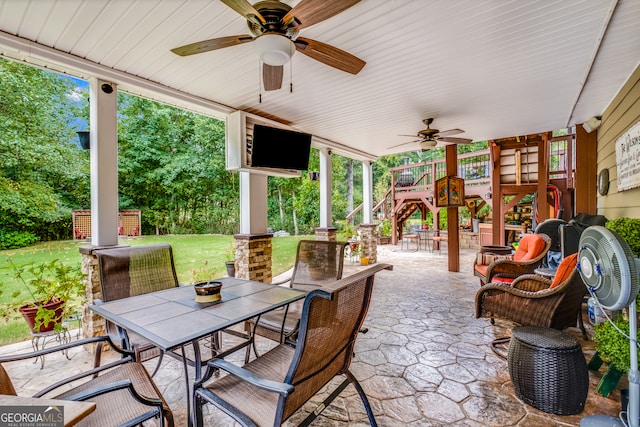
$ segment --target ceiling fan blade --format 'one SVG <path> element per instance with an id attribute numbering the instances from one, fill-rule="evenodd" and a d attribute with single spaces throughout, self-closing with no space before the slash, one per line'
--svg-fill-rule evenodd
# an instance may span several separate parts
<path id="1" fill-rule="evenodd" d="M 322 1 L 314 0 L 302 0 L 295 6 L 281 19 L 285 25 L 289 25 L 294 18 L 301 23 L 297 28 L 307 27 L 320 22 L 338 14 L 358 3 L 361 0 L 326 0 Z"/>
<path id="2" fill-rule="evenodd" d="M 387 149 L 391 149 L 397 147 L 409 144 L 414 143 L 421 141 L 421 139 L 416 140 L 412 141 L 411 141 L 399 144 L 393 146 L 387 147 Z"/>
<path id="3" fill-rule="evenodd" d="M 366 62 L 352 55 L 347 52 L 330 45 L 315 40 L 299 37 L 295 42 L 296 49 L 301 53 L 327 65 L 352 74 L 357 74 L 364 66 Z"/>
<path id="4" fill-rule="evenodd" d="M 457 144 L 464 144 L 472 142 L 472 140 L 470 139 L 465 138 L 449 137 L 438 137 L 437 140 L 440 141 Z"/>
<path id="5" fill-rule="evenodd" d="M 456 135 L 462 133 L 466 132 L 465 131 L 457 128 L 456 129 L 444 130 L 446 131 L 439 132 L 439 136 L 444 137 Z"/>
<path id="6" fill-rule="evenodd" d="M 281 88 L 283 79 L 283 66 L 271 66 L 267 64 L 263 64 L 263 83 L 265 91 L 277 90 Z"/>
<path id="7" fill-rule="evenodd" d="M 206 52 L 219 49 L 237 45 L 253 41 L 253 37 L 249 35 L 239 35 L 237 36 L 230 36 L 206 40 L 186 45 L 172 49 L 170 50 L 174 53 L 181 56 L 187 56 Z"/>
<path id="8" fill-rule="evenodd" d="M 247 19 L 259 25 L 265 24 L 266 22 L 265 18 L 246 0 L 221 0 L 223 3 Z"/>

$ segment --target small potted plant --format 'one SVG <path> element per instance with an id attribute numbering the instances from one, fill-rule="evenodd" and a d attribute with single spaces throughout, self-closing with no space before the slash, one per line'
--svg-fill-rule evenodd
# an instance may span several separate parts
<path id="1" fill-rule="evenodd" d="M 360 258 L 360 264 L 364 266 L 368 265 L 370 260 L 370 257 L 361 255 Z"/>
<path id="2" fill-rule="evenodd" d="M 216 277 L 215 270 L 208 268 L 208 260 L 205 260 L 203 265 L 198 269 L 194 269 L 190 270 L 191 283 L 199 283 L 197 282 L 207 281 Z"/>
<path id="3" fill-rule="evenodd" d="M 235 277 L 235 265 L 236 253 L 235 242 L 231 242 L 225 253 L 225 263 L 228 277 Z"/>
<path id="4" fill-rule="evenodd" d="M 392 226 L 390 220 L 385 217 L 378 226 L 378 244 L 384 245 L 385 244 L 389 244 L 391 239 L 391 232 Z"/>
<path id="5" fill-rule="evenodd" d="M 62 329 L 62 320 L 75 312 L 82 302 L 85 289 L 84 276 L 79 266 L 73 267 L 63 265 L 58 259 L 39 264 L 29 263 L 18 267 L 10 258 L 8 267 L 13 269 L 15 278 L 25 289 L 13 291 L 12 302 L 5 305 L 2 311 L 5 316 L 10 312 L 20 311 L 33 333 L 40 333 Z M 0 283 L 0 292 L 9 285 Z"/>

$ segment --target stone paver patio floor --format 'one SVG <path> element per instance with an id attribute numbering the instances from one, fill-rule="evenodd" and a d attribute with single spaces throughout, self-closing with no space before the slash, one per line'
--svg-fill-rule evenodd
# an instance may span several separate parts
<path id="1" fill-rule="evenodd" d="M 594 389 L 602 374 L 590 372 L 590 387 L 585 410 L 580 415 L 560 416 L 545 413 L 521 402 L 516 396 L 508 374 L 507 362 L 495 356 L 489 345 L 495 337 L 508 335 L 512 324 L 499 321 L 493 327 L 487 319 L 474 319 L 474 300 L 479 281 L 471 274 L 474 251 L 461 250 L 461 273 L 448 272 L 446 254 L 401 251 L 398 246 L 378 246 L 378 261 L 394 264 L 394 271 L 383 271 L 377 274 L 371 306 L 365 324 L 369 331 L 358 338 L 352 371 L 360 381 L 370 399 L 379 426 L 578 426 L 581 418 L 590 414 L 604 414 L 617 416 L 620 409 L 620 389 L 624 382 L 607 398 L 597 395 Z M 92 363 L 91 355 L 83 351 L 75 351 L 68 362 L 61 354 L 48 355 L 44 369 L 31 363 L 9 364 L 7 368 L 20 394 L 29 395 L 57 377 L 64 377 L 74 370 L 85 369 Z M 177 426 L 186 426 L 185 390 L 181 363 L 166 356 L 162 367 L 154 379 L 173 410 Z M 354 388 L 350 385 L 323 413 L 313 425 L 338 426 L 368 425 L 366 414 Z M 327 394 L 322 392 L 290 418 L 286 425 L 296 425 Z M 234 426 L 233 421 L 216 410 L 209 410 L 206 420 L 209 426 Z M 577 327 L 566 330 L 578 338 L 588 361 L 593 353 L 593 342 L 583 340 Z M 29 342 L 0 348 L 0 354 L 30 350 Z M 345 260 L 345 275 L 359 267 Z M 272 343 L 259 338 L 259 347 L 265 351 Z M 151 371 L 155 360 L 145 363 Z"/>

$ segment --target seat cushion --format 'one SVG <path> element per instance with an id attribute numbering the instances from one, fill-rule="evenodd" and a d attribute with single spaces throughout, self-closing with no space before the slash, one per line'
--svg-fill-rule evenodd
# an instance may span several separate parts
<path id="1" fill-rule="evenodd" d="M 578 254 L 575 253 L 564 258 L 558 267 L 553 281 L 550 286 L 551 289 L 559 285 L 568 279 L 571 274 L 576 267 Z"/>
<path id="2" fill-rule="evenodd" d="M 519 243 L 518 248 L 515 253 L 513 258 L 515 261 L 522 262 L 531 260 L 539 256 L 545 248 L 546 244 L 545 240 L 541 236 L 537 234 L 526 234 L 520 239 Z"/>
<path id="3" fill-rule="evenodd" d="M 485 277 L 486 277 L 486 273 L 488 266 L 489 265 L 481 264 L 476 264 L 474 267 L 477 273 Z"/>

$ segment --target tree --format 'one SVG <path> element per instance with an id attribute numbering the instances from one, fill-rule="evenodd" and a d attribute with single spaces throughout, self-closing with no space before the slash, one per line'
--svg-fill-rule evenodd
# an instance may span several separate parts
<path id="1" fill-rule="evenodd" d="M 233 233 L 238 231 L 238 181 L 236 175 L 225 170 L 224 143 L 225 134 L 224 123 L 218 120 L 144 99 L 120 93 L 119 98 L 119 170 L 120 208 L 135 208 L 144 210 L 143 220 L 153 227 L 156 233 Z"/>
<path id="2" fill-rule="evenodd" d="M 43 239 L 56 239 L 71 236 L 70 210 L 84 205 L 89 200 L 89 161 L 87 153 L 79 149 L 73 124 L 86 113 L 78 99 L 77 90 L 73 81 L 58 74 L 15 62 L 0 60 L 0 129 L 0 221 L 0 233 L 29 233 Z"/>

